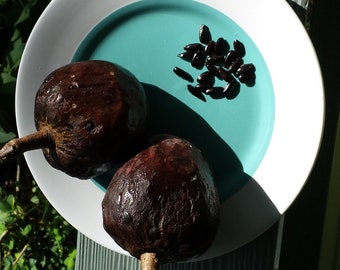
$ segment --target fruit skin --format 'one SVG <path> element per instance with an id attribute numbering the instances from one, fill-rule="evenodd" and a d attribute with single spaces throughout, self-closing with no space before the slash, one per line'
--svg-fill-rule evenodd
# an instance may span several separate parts
<path id="1" fill-rule="evenodd" d="M 43 152 L 46 159 L 52 166 L 72 176 L 84 179 L 94 177 L 106 171 L 115 164 L 125 162 L 136 150 L 140 137 L 144 130 L 147 118 L 147 102 L 143 87 L 133 75 L 119 66 L 109 62 L 97 60 L 89 60 L 69 64 L 57 69 L 47 76 L 37 92 L 35 102 L 35 122 L 37 130 L 48 130 L 49 135 L 53 142 L 53 146 L 43 148 Z"/>
<path id="2" fill-rule="evenodd" d="M 155 253 L 159 262 L 163 263 L 179 261 L 184 261 L 201 254 L 210 246 L 215 236 L 219 220 L 219 201 L 210 170 L 199 149 L 184 139 L 174 137 L 164 139 L 141 152 L 127 162 L 115 173 L 102 202 L 103 218 L 103 224 L 106 231 L 118 244 L 132 255 L 137 258 L 146 253 Z"/>

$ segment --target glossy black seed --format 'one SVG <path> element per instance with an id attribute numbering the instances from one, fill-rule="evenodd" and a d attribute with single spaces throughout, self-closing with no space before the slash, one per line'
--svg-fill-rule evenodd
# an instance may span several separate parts
<path id="1" fill-rule="evenodd" d="M 201 92 L 205 93 L 206 90 L 214 86 L 212 85 L 214 84 L 198 84 L 194 87 L 196 88 Z"/>
<path id="2" fill-rule="evenodd" d="M 254 65 L 251 63 L 249 64 L 242 64 L 238 69 L 236 72 L 237 77 L 238 76 L 244 74 L 255 73 L 256 69 Z"/>
<path id="3" fill-rule="evenodd" d="M 243 63 L 244 62 L 242 58 L 238 57 L 232 64 L 227 67 L 227 70 L 231 73 L 236 73 L 236 72 Z"/>
<path id="4" fill-rule="evenodd" d="M 204 52 L 203 51 L 199 51 L 195 53 L 191 61 L 192 68 L 193 67 L 197 69 L 202 69 L 204 67 L 206 59 L 206 56 Z"/>
<path id="5" fill-rule="evenodd" d="M 243 43 L 238 40 L 234 40 L 233 44 L 234 50 L 238 53 L 240 57 L 244 57 L 246 53 L 245 47 Z"/>
<path id="6" fill-rule="evenodd" d="M 210 40 L 206 46 L 205 46 L 204 50 L 206 55 L 211 55 L 215 53 L 215 41 L 211 40 L 211 42 Z"/>
<path id="7" fill-rule="evenodd" d="M 231 81 L 235 80 L 235 79 L 231 73 L 224 68 L 222 67 L 220 67 L 217 69 L 220 76 L 223 80 L 227 82 L 231 82 Z"/>
<path id="8" fill-rule="evenodd" d="M 211 97 L 211 98 L 215 99 L 219 99 L 224 98 L 224 92 L 223 94 L 224 88 L 219 86 L 215 86 L 213 87 L 212 87 L 206 90 L 205 93 Z"/>
<path id="9" fill-rule="evenodd" d="M 197 88 L 191 85 L 187 85 L 187 90 L 194 96 L 205 102 L 206 102 L 206 99 L 202 92 Z"/>
<path id="10" fill-rule="evenodd" d="M 200 42 L 204 44 L 208 44 L 208 42 L 212 40 L 212 38 L 210 30 L 206 25 L 202 24 L 200 27 L 199 32 L 199 38 Z"/>
<path id="11" fill-rule="evenodd" d="M 207 60 L 208 63 L 211 63 L 216 66 L 223 66 L 225 62 L 225 57 L 223 56 L 209 56 Z"/>
<path id="12" fill-rule="evenodd" d="M 236 98 L 236 97 L 240 92 L 240 83 L 235 80 L 233 80 L 233 81 L 227 84 L 223 91 L 223 95 L 228 99 L 232 99 Z"/>
<path id="13" fill-rule="evenodd" d="M 194 53 L 198 51 L 204 50 L 204 45 L 203 45 L 200 43 L 190 43 L 192 44 L 188 44 L 184 46 L 184 50 L 189 51 Z"/>
<path id="14" fill-rule="evenodd" d="M 226 55 L 230 48 L 229 44 L 228 43 L 224 38 L 221 37 L 217 39 L 215 46 L 215 54 L 221 56 L 222 56 Z"/>
<path id="15" fill-rule="evenodd" d="M 254 86 L 256 78 L 256 77 L 255 73 L 244 73 L 246 74 L 241 74 L 238 78 L 240 82 L 245 84 L 250 87 L 253 86 Z"/>
<path id="16" fill-rule="evenodd" d="M 225 58 L 224 66 L 228 68 L 233 62 L 235 62 L 236 59 L 239 58 L 238 52 L 237 54 L 234 50 L 230 50 L 227 54 Z"/>
<path id="17" fill-rule="evenodd" d="M 215 82 L 215 77 L 210 71 L 206 71 L 202 73 L 197 77 L 197 82 L 200 84 L 208 84 L 213 85 Z"/>
<path id="18" fill-rule="evenodd" d="M 185 80 L 190 81 L 188 82 L 193 82 L 194 80 L 193 78 L 189 73 L 178 67 L 174 67 L 173 70 L 175 74 Z"/>
<path id="19" fill-rule="evenodd" d="M 222 78 L 219 73 L 218 70 L 218 68 L 211 62 L 207 61 L 206 63 L 206 67 L 210 73 L 217 77 L 217 78 L 222 80 Z"/>
<path id="20" fill-rule="evenodd" d="M 191 62 L 195 53 L 190 51 L 185 51 L 185 52 L 178 54 L 178 58 L 179 57 L 183 60 L 188 61 L 186 62 Z"/>

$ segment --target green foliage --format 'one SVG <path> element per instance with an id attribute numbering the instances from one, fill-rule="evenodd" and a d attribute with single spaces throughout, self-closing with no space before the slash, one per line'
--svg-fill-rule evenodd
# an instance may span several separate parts
<path id="1" fill-rule="evenodd" d="M 74 265 L 76 253 L 75 245 L 76 239 L 76 230 L 61 217 L 49 203 L 39 189 L 29 171 L 24 160 L 21 158 L 5 166 L 0 165 L 0 270 L 20 270 L 53 269 L 70 270 L 74 269 Z M 0 0 L 0 147 L 7 141 L 16 136 L 16 129 L 14 113 L 14 101 L 16 78 L 22 54 L 29 35 L 40 14 L 50 1 L 47 0 Z"/>
<path id="2" fill-rule="evenodd" d="M 2 260 L 0 264 L 0 269 L 11 269 L 15 270 L 28 269 L 53 269 L 70 270 L 74 268 L 74 264 L 76 252 L 75 248 L 76 234 L 75 229 L 63 219 L 49 203 L 31 178 L 30 174 L 26 171 L 26 175 L 15 181 L 8 182 L 5 188 L 0 188 L 0 252 Z M 17 170 L 26 170 L 25 166 L 17 166 Z M 15 175 L 21 175 L 21 173 L 16 172 Z"/>

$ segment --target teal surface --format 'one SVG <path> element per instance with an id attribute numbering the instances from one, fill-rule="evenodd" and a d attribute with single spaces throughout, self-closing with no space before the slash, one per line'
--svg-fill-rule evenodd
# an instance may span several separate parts
<path id="1" fill-rule="evenodd" d="M 135 75 L 144 85 L 150 106 L 151 116 L 151 125 L 150 129 L 154 132 L 167 132 L 183 137 L 191 141 L 200 148 L 210 164 L 222 200 L 227 198 L 242 187 L 257 169 L 265 154 L 271 138 L 275 115 L 275 99 L 270 74 L 262 55 L 250 37 L 233 21 L 224 14 L 208 6 L 192 1 L 148 0 L 142 0 L 119 9 L 101 21 L 87 36 L 82 42 L 74 56 L 73 61 L 78 61 L 90 59 L 99 59 L 111 61 L 124 67 Z M 188 83 L 175 75 L 172 69 L 177 66 L 187 71 L 195 78 L 202 72 L 191 67 L 190 63 L 181 60 L 177 55 L 184 51 L 183 46 L 190 43 L 198 42 L 199 28 L 201 24 L 207 25 L 210 29 L 214 40 L 222 36 L 232 45 L 233 40 L 238 39 L 246 46 L 245 63 L 253 63 L 256 67 L 256 84 L 252 87 L 248 87 L 242 84 L 240 94 L 233 100 L 217 100 L 209 98 L 204 102 L 192 96 L 186 89 Z M 94 180 L 104 188 L 111 177 L 112 172 Z"/>

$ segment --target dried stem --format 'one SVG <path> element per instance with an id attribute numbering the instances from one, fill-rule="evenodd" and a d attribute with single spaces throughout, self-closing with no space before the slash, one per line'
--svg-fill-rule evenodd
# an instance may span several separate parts
<path id="1" fill-rule="evenodd" d="M 10 231 L 6 230 L 0 234 L 0 243 L 2 240 L 6 235 L 6 234 Z"/>
<path id="2" fill-rule="evenodd" d="M 16 192 L 20 193 L 18 192 L 20 192 L 20 188 L 19 186 L 21 170 L 20 163 L 19 159 L 18 159 L 16 171 Z"/>
<path id="3" fill-rule="evenodd" d="M 27 151 L 47 147 L 51 147 L 54 143 L 50 133 L 46 127 L 32 134 L 25 136 L 21 138 L 16 138 L 11 140 L 4 145 L 0 151 L 0 164 L 17 157 Z"/>
<path id="4" fill-rule="evenodd" d="M 29 245 L 31 241 L 31 238 L 28 243 L 25 244 L 25 245 L 18 255 L 15 261 L 13 262 L 12 267 L 11 269 L 15 269 L 14 268 L 19 261 L 22 257 L 29 246 Z"/>
<path id="5" fill-rule="evenodd" d="M 159 265 L 158 264 L 158 260 L 155 253 L 146 253 L 142 254 L 140 259 L 141 261 L 141 270 L 157 270 Z"/>

